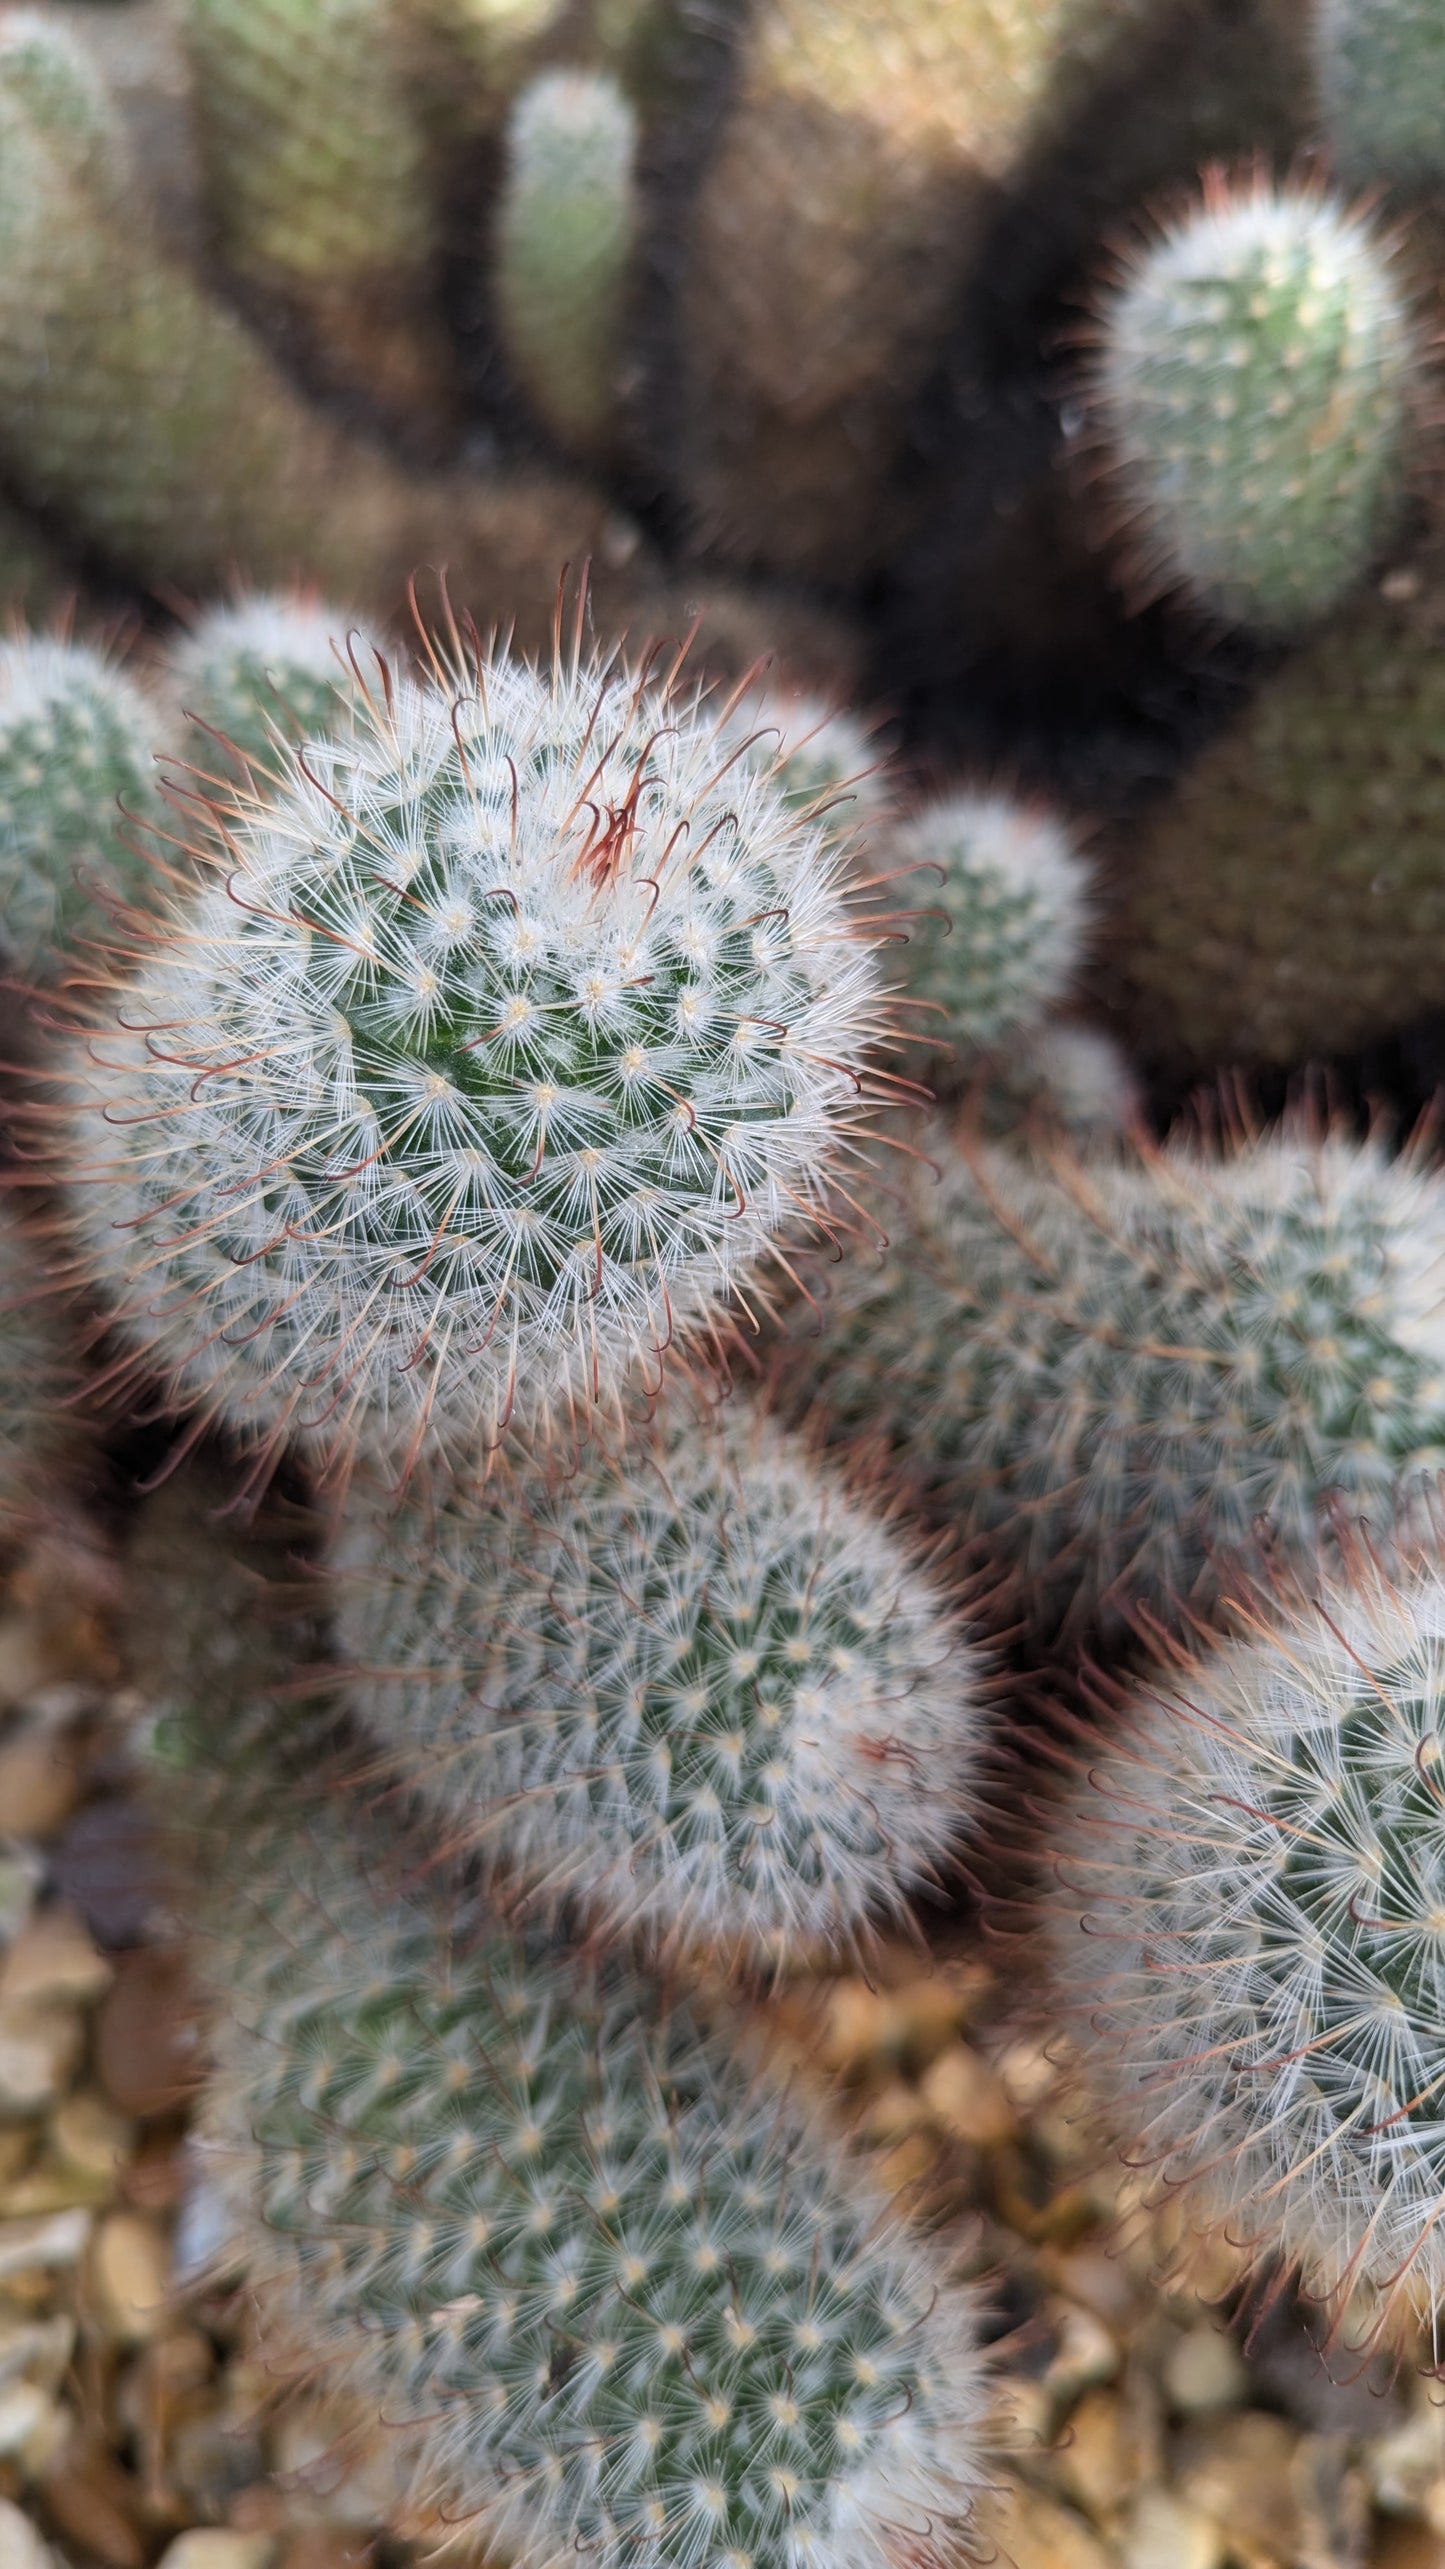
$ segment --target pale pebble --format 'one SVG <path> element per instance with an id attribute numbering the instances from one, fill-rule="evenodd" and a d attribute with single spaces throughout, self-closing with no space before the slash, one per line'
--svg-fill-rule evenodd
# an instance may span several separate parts
<path id="1" fill-rule="evenodd" d="M 91 2233 L 92 2219 L 89 2211 L 76 2207 L 43 2219 L 0 2223 L 0 2281 L 37 2272 L 50 2271 L 75 2265 L 84 2252 Z"/>
<path id="2" fill-rule="evenodd" d="M 62 2095 L 79 2062 L 84 2044 L 84 2026 L 74 2009 L 60 2004 L 16 2002 L 0 2003 L 0 2120 L 23 2121 L 47 2110 Z"/>
<path id="3" fill-rule="evenodd" d="M 53 2569 L 54 2556 L 38 2529 L 16 2504 L 0 2496 L 0 2569 Z"/>
<path id="4" fill-rule="evenodd" d="M 72 1908 L 62 1903 L 36 1913 L 10 1944 L 0 1965 L 0 2010 L 14 2002 L 31 2003 L 61 1999 L 80 2005 L 98 1998 L 110 1983 L 112 1968 L 97 1949 L 82 1920 Z"/>
<path id="5" fill-rule="evenodd" d="M 273 2536 L 224 2528 L 198 2527 L 179 2534 L 162 2554 L 157 2569 L 269 2569 L 277 2547 Z"/>
<path id="6" fill-rule="evenodd" d="M 1144 2489 L 1135 2500 L 1117 2540 L 1121 2569 L 1219 2569 L 1225 2557 L 1224 2538 L 1216 2523 L 1166 2489 Z"/>
<path id="7" fill-rule="evenodd" d="M 1205 2416 L 1241 2406 L 1248 2394 L 1248 2374 L 1233 2340 L 1226 2331 L 1207 2322 L 1191 2328 L 1177 2338 L 1168 2355 L 1164 2366 L 1164 2388 L 1171 2407 L 1182 2417 Z"/>
<path id="8" fill-rule="evenodd" d="M 98 2226 L 88 2272 L 97 2315 L 111 2341 L 120 2346 L 141 2345 L 155 2336 L 166 2322 L 170 2275 L 169 2248 L 164 2236 L 154 2224 L 135 2212 L 123 2211 L 110 2214 Z"/>

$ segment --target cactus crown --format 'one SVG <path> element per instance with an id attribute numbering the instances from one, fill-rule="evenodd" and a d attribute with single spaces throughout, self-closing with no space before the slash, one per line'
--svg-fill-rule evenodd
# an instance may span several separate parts
<path id="1" fill-rule="evenodd" d="M 356 1662 L 349 1698 L 395 1769 L 446 1822 L 449 1843 L 487 1847 L 551 1900 L 574 1896 L 594 1922 L 617 1933 L 641 1926 L 652 1943 L 702 1945 L 745 1963 L 786 1968 L 814 1949 L 857 1944 L 871 1916 L 894 1913 L 949 1853 L 977 1723 L 977 1660 L 897 1531 L 868 1514 L 797 1443 L 734 1402 L 714 1421 L 676 1400 L 617 1466 L 585 1467 L 554 1490 L 523 1478 L 378 1515 L 355 1504 L 337 1556 L 343 1652 Z"/>
<path id="2" fill-rule="evenodd" d="M 1396 2302 L 1437 2329 L 1445 2272 L 1438 2214 L 1445 2183 L 1445 2129 L 1440 2112 L 1441 1920 L 1445 1912 L 1445 1804 L 1439 1735 L 1445 1711 L 1445 1577 L 1433 1557 L 1393 1578 L 1352 1550 L 1343 1570 L 1317 1576 L 1316 1594 L 1252 1604 L 1248 1639 L 1191 1660 L 1135 1697 L 1117 1742 L 1089 1745 L 1090 1783 L 1077 1796 L 1048 1913 L 1055 1983 L 1074 2013 L 1085 2072 L 1105 2111 L 1168 2186 L 1194 2178 L 1201 2213 L 1262 2259 L 1283 2254 L 1315 2293 L 1373 2297 L 1378 2325 Z"/>
<path id="3" fill-rule="evenodd" d="M 506 1929 L 468 1899 L 424 1888 L 415 1846 L 380 1841 L 310 1718 L 291 1705 L 214 1718 L 178 1712 L 168 1746 L 183 1762 L 175 1800 L 200 1832 L 198 1873 L 210 1926 L 200 1957 L 220 2004 L 210 2129 L 269 2310 L 294 2332 L 303 2365 L 320 2364 L 406 2431 L 427 2503 L 499 2535 L 524 2569 L 582 2553 L 605 2569 L 640 2569 L 665 2557 L 749 2562 L 757 2569 L 888 2569 L 966 2507 L 976 2485 L 979 2378 L 969 2303 L 902 2239 L 883 2207 L 787 2095 L 617 1960 L 600 1967 Z"/>
<path id="4" fill-rule="evenodd" d="M 282 743 L 314 740 L 344 725 L 375 668 L 375 643 L 344 612 L 297 597 L 259 593 L 208 611 L 169 655 L 169 689 L 179 707 L 217 735 L 208 761 L 205 746 L 192 739 L 189 754 L 202 768 L 234 750 L 243 768 L 267 769 Z"/>
<path id="5" fill-rule="evenodd" d="M 549 71 L 533 79 L 514 104 L 508 131 L 508 168 L 497 220 L 495 290 L 499 323 L 510 359 L 538 414 L 564 443 L 586 446 L 606 437 L 615 404 L 624 306 L 638 218 L 634 182 L 636 114 L 611 75 L 601 72 Z"/>
<path id="6" fill-rule="evenodd" d="M 1136 551 L 1153 573 L 1187 589 L 1212 613 L 1265 629 L 1295 628 L 1321 614 L 1355 582 L 1388 532 L 1401 495 L 1409 402 L 1417 364 L 1410 318 L 1392 271 L 1392 249 L 1366 223 L 1317 190 L 1260 183 L 1220 185 L 1138 257 L 1103 312 L 1096 384 L 1100 418 L 1137 517 Z"/>
<path id="7" fill-rule="evenodd" d="M 1090 913 L 1087 871 L 1061 821 L 1002 793 L 961 792 L 928 806 L 892 834 L 894 861 L 915 871 L 908 887 L 925 912 L 910 927 L 907 980 L 910 1033 L 920 1045 L 985 1049 L 1010 1032 L 1033 1025 L 1064 994 L 1082 959 Z"/>
<path id="8" fill-rule="evenodd" d="M 74 1064 L 75 1103 L 103 1119 L 76 1197 L 94 1266 L 115 1290 L 130 1328 L 189 1394 L 263 1442 L 296 1430 L 319 1459 L 349 1454 L 358 1435 L 404 1459 L 436 1434 L 488 1443 L 510 1419 L 614 1396 L 630 1370 L 717 1306 L 819 1199 L 828 1161 L 864 1109 L 858 1068 L 879 1007 L 867 933 L 844 899 L 840 854 L 788 810 L 769 779 L 744 772 L 702 701 L 560 657 L 550 672 L 484 653 L 421 684 L 390 676 L 344 737 L 288 755 L 249 811 L 229 815 L 224 878 L 155 938 L 148 962 Z"/>
<path id="9" fill-rule="evenodd" d="M 1402 185 L 1434 185 L 1445 172 L 1445 22 L 1433 0 L 1317 0 L 1311 18 L 1323 121 L 1338 172 L 1345 184 L 1360 185 L 1383 178 Z"/>
<path id="10" fill-rule="evenodd" d="M 1378 1148 L 1286 1129 L 1219 1160 L 1180 1144 L 1145 1160 L 1122 1156 L 1077 1169 L 980 1148 L 965 1159 L 942 1133 L 930 1145 L 934 1166 L 911 1196 L 913 1227 L 871 1274 L 861 1262 L 839 1281 L 840 1321 L 819 1352 L 819 1382 L 836 1415 L 892 1429 L 952 1520 L 1012 1563 L 1034 1618 L 1047 1626 L 1061 1613 L 1115 1619 L 1138 1599 L 1160 1614 L 1211 1597 L 1217 1557 L 1252 1544 L 1259 1519 L 1290 1552 L 1309 1548 L 1329 1494 L 1386 1525 L 1403 1483 L 1424 1484 L 1445 1458 L 1445 1181 Z"/>
<path id="11" fill-rule="evenodd" d="M 22 971 L 33 972 L 76 937 L 103 932 L 111 918 L 105 902 L 131 899 L 150 884 L 150 868 L 128 843 L 130 821 L 154 808 L 155 713 L 143 695 L 96 650 L 56 639 L 22 638 L 0 643 L 0 948 Z"/>

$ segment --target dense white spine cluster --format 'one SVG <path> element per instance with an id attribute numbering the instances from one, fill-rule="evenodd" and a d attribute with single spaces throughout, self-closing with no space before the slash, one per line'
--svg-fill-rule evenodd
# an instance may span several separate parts
<path id="1" fill-rule="evenodd" d="M 820 1951 L 847 1950 L 935 1878 L 954 1840 L 979 1728 L 979 1661 L 901 1532 L 849 1495 L 803 1446 L 736 1398 L 712 1419 L 678 1398 L 618 1462 L 590 1463 L 552 1488 L 534 1471 L 428 1495 L 420 1484 L 399 1511 L 378 1510 L 354 1483 L 333 1564 L 350 1701 L 391 1769 L 443 1825 L 448 1846 L 486 1850 L 548 1908 L 570 1900 L 604 1933 L 642 1932 L 653 1946 L 699 1946 L 733 1963 L 785 1969 Z"/>
<path id="2" fill-rule="evenodd" d="M 158 715 L 145 696 L 104 655 L 88 646 L 50 638 L 23 637 L 0 642 L 0 952 L 12 968 L 34 973 L 79 938 L 105 936 L 119 908 L 150 891 L 155 877 L 135 833 L 153 811 Z"/>
<path id="3" fill-rule="evenodd" d="M 614 1396 L 623 1380 L 746 1286 L 781 1235 L 805 1232 L 850 1129 L 867 1113 L 864 1063 L 881 1015 L 870 933 L 847 897 L 844 851 L 745 764 L 700 699 L 563 658 L 546 673 L 497 653 L 427 679 L 381 678 L 344 736 L 282 757 L 249 808 L 225 813 L 225 848 L 196 899 L 160 924 L 133 984 L 71 1051 L 73 1210 L 96 1283 L 114 1300 L 121 1326 L 175 1391 L 264 1447 L 296 1434 L 323 1467 L 365 1443 L 404 1464 L 431 1441 L 494 1441 L 513 1417 L 536 1420 Z"/>
<path id="4" fill-rule="evenodd" d="M 1249 1637 L 1184 1662 L 1133 1694 L 1112 1736 L 1089 1742 L 1046 1908 L 1054 1995 L 1069 2012 L 1084 2075 L 1099 2112 L 1162 2191 L 1188 2183 L 1196 2216 L 1261 2265 L 1279 2258 L 1357 2324 L 1392 2332 L 1397 2318 L 1425 2323 L 1440 2358 L 1439 2315 L 1445 2289 L 1445 1937 L 1445 1576 L 1434 1557 L 1392 1574 L 1353 1552 L 1335 1572 L 1314 1571 L 1307 1592 L 1256 1602 L 1244 1618 Z"/>
<path id="5" fill-rule="evenodd" d="M 1317 187 L 1276 187 L 1263 180 L 1240 187 L 1220 183 L 1135 259 L 1102 313 L 1095 388 L 1100 422 L 1135 516 L 1135 552 L 1156 577 L 1187 590 L 1214 614 L 1265 629 L 1289 630 L 1328 610 L 1367 567 L 1399 509 L 1411 394 L 1418 366 L 1414 333 L 1388 240 Z"/>
<path id="6" fill-rule="evenodd" d="M 1091 923 L 1090 877 L 1068 829 L 1056 815 L 1002 792 L 964 791 L 926 806 L 890 834 L 891 859 L 905 870 L 905 888 L 921 914 L 911 923 L 906 965 L 910 1036 L 929 1049 L 975 1051 L 1034 1025 L 1065 995 L 1082 962 Z"/>

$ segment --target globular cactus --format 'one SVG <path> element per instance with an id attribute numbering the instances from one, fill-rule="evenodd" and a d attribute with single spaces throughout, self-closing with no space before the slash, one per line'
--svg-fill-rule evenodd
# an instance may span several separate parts
<path id="1" fill-rule="evenodd" d="M 1266 630 L 1296 629 L 1322 614 L 1354 585 L 1399 516 L 1417 352 L 1392 245 L 1316 186 L 1277 187 L 1258 177 L 1241 185 L 1217 179 L 1199 203 L 1135 257 L 1101 314 L 1094 388 L 1099 430 L 1118 475 L 1135 560 L 1152 581 L 1183 590 L 1213 615 Z"/>
<path id="2" fill-rule="evenodd" d="M 57 1284 L 40 1241 L 18 1221 L 11 1206 L 0 1206 L 0 1546 L 8 1548 L 21 1539 L 39 1515 L 55 1505 L 58 1480 L 77 1436 L 72 1400 L 77 1388 L 77 1368 L 64 1343 Z"/>
<path id="3" fill-rule="evenodd" d="M 1341 613 L 1261 686 L 1255 698 L 1119 848 L 1117 921 L 1111 942 L 1141 1049 L 1169 1067 L 1317 1059 L 1385 1037 L 1438 1006 L 1445 979 L 1445 889 L 1439 857 L 1445 806 L 1438 747 L 1445 718 L 1442 559 L 1438 540 Z"/>
<path id="4" fill-rule="evenodd" d="M 410 86 L 405 14 L 389 0 L 188 0 L 183 30 L 192 74 L 205 199 L 225 267 L 264 305 L 274 306 L 292 322 L 303 364 L 362 395 L 380 415 L 440 430 L 446 422 L 453 365 L 435 305 L 437 242 L 425 140 Z"/>
<path id="5" fill-rule="evenodd" d="M 792 808 L 813 818 L 824 819 L 847 834 L 865 837 L 889 809 L 890 793 L 883 772 L 884 758 L 858 717 L 815 696 L 774 685 L 746 690 L 733 704 L 731 719 L 749 764 L 771 773 Z"/>
<path id="6" fill-rule="evenodd" d="M 1422 2323 L 1439 2362 L 1439 2313 L 1444 2287 L 1440 1922 L 1445 1896 L 1445 1793 L 1440 1774 L 1445 1706 L 1445 1576 L 1434 1553 L 1390 1572 L 1349 1544 L 1343 1564 L 1313 1569 L 1304 1588 L 1245 1600 L 1242 1639 L 1166 1666 L 1111 1712 L 1108 1736 L 1081 1744 L 1082 1777 L 1058 1834 L 1058 1884 L 1045 1897 L 1054 2013 L 1067 2012 L 1088 2094 L 1157 2195 L 1177 2196 L 1185 2219 L 1228 2238 L 1245 2266 L 1292 2268 L 1346 2333 L 1398 2339 Z"/>
<path id="7" fill-rule="evenodd" d="M 348 1702 L 378 1745 L 381 1765 L 412 1791 L 452 1849 L 478 1848 L 505 1865 L 545 1910 L 571 1899 L 604 1935 L 641 1930 L 652 1947 L 696 1947 L 736 1964 L 781 1969 L 861 1940 L 936 1878 L 955 1838 L 979 1724 L 979 1661 L 903 1533 L 854 1497 L 795 1440 L 736 1400 L 711 1419 L 675 1396 L 630 1449 L 550 1486 L 536 1473 L 412 1496 L 397 1512 L 351 1498 L 334 1559 Z"/>
<path id="8" fill-rule="evenodd" d="M 1063 1132 L 1079 1143 L 1101 1147 L 1126 1135 L 1141 1118 L 1139 1081 L 1117 1043 L 1100 1029 L 1070 1020 L 1047 1020 L 990 1063 L 981 1101 L 987 1130 L 1018 1140 L 1042 1131 Z"/>
<path id="9" fill-rule="evenodd" d="M 156 814 L 155 755 L 161 724 L 156 706 L 107 658 L 94 648 L 54 638 L 24 637 L 0 643 L 0 952 L 9 971 L 31 976 L 53 965 L 61 952 L 88 938 L 103 938 L 125 904 L 157 893 L 157 876 L 135 834 Z"/>
<path id="10" fill-rule="evenodd" d="M 206 611 L 170 651 L 165 670 L 166 689 L 178 710 L 198 727 L 185 741 L 186 756 L 201 770 L 223 766 L 230 773 L 267 772 L 284 742 L 300 744 L 342 728 L 369 683 L 380 686 L 378 644 L 354 616 L 301 595 L 254 593 Z"/>
<path id="11" fill-rule="evenodd" d="M 563 566 L 591 561 L 594 609 L 605 625 L 636 615 L 679 633 L 688 617 L 658 584 L 637 541 L 600 499 L 557 477 L 529 472 L 496 479 L 414 479 L 302 402 L 242 322 L 211 300 L 159 246 L 131 198 L 116 212 L 126 173 L 90 139 L 83 152 L 24 86 L 8 84 L 0 45 L 0 468 L 18 493 L 123 572 L 150 584 L 204 593 L 239 571 L 262 585 L 306 575 L 373 612 L 399 606 L 419 565 L 444 562 L 479 615 L 513 627 L 521 644 L 547 644 Z M 88 97 L 102 126 L 105 100 L 81 45 L 61 37 L 78 106 Z"/>
<path id="12" fill-rule="evenodd" d="M 857 1258 L 838 1277 L 837 1310 L 816 1342 L 809 1376 L 840 1423 L 886 1428 L 940 1513 L 1011 1573 L 1018 1607 L 1037 1635 L 1119 1621 L 1140 1605 L 1160 1619 L 1211 1605 L 1221 1564 L 1252 1544 L 1261 1525 L 1285 1556 L 1308 1550 L 1329 1501 L 1388 1527 L 1399 1498 L 1424 1486 L 1445 1460 L 1445 1180 L 1413 1161 L 1304 1129 L 1266 1134 L 1222 1159 L 1180 1142 L 1144 1157 L 1120 1151 L 1072 1166 L 1063 1152 L 1021 1158 L 979 1143 L 963 1154 L 940 1129 L 910 1181 L 904 1220 L 889 1203 L 890 1247 L 878 1264 Z"/>
<path id="13" fill-rule="evenodd" d="M 365 1799 L 297 1704 L 214 1711 L 194 1696 L 161 1726 L 155 1789 L 193 1851 L 185 1898 L 197 1917 L 196 1963 L 216 2010 L 207 2156 L 234 2211 L 271 2370 L 317 2371 L 385 2424 L 422 2520 L 466 2521 L 525 2569 L 583 2554 L 604 2569 L 680 2569 L 745 2560 L 759 2569 L 890 2569 L 934 2563 L 979 2486 L 982 2381 L 970 2296 L 909 2242 L 885 2204 L 790 2093 L 642 1975 L 513 1933 L 435 1869 L 433 1851 L 371 1827 Z"/>
<path id="14" fill-rule="evenodd" d="M 630 275 L 639 219 L 634 169 L 637 145 L 636 114 L 614 79 L 602 72 L 553 71 L 537 77 L 514 102 L 507 130 L 507 166 L 495 222 L 493 292 L 500 336 L 510 365 L 539 419 L 563 447 L 586 453 L 606 450 L 613 430 Z"/>
<path id="15" fill-rule="evenodd" d="M 908 998 L 907 1030 L 916 1046 L 945 1054 L 976 1052 L 1038 1024 L 1067 991 L 1083 960 L 1091 921 L 1090 875 L 1067 827 L 1056 815 L 1000 791 L 963 791 L 929 804 L 889 834 L 890 862 L 902 871 L 902 892 L 916 907 L 903 968 Z"/>
<path id="16" fill-rule="evenodd" d="M 295 1433 L 321 1465 L 344 1463 L 358 1439 L 405 1463 L 436 1437 L 490 1443 L 507 1425 L 608 1407 L 628 1377 L 748 1290 L 781 1235 L 803 1231 L 866 1103 L 862 1065 L 881 1012 L 868 920 L 846 897 L 843 855 L 734 758 L 730 741 L 699 696 L 560 654 L 549 670 L 482 652 L 427 679 L 380 682 L 343 736 L 282 759 L 248 814 L 227 810 L 225 851 L 183 920 L 161 922 L 139 974 L 70 1051 L 65 1156 L 83 1259 L 130 1340 L 173 1389 L 269 1451 Z"/>
<path id="17" fill-rule="evenodd" d="M 1432 0 L 1316 0 L 1312 24 L 1322 119 L 1337 171 L 1347 185 L 1364 185 L 1383 180 L 1405 187 L 1435 188 L 1445 176 L 1445 24 Z"/>

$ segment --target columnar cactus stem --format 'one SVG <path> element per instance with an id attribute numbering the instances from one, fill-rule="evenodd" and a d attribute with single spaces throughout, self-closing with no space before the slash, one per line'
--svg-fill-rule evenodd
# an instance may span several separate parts
<path id="1" fill-rule="evenodd" d="M 634 170 L 637 137 L 635 111 L 608 74 L 561 71 L 539 75 L 516 100 L 508 126 L 506 175 L 496 219 L 494 290 L 499 325 L 508 358 L 537 415 L 563 447 L 584 452 L 606 450 L 613 428 L 630 270 L 638 225 Z"/>

